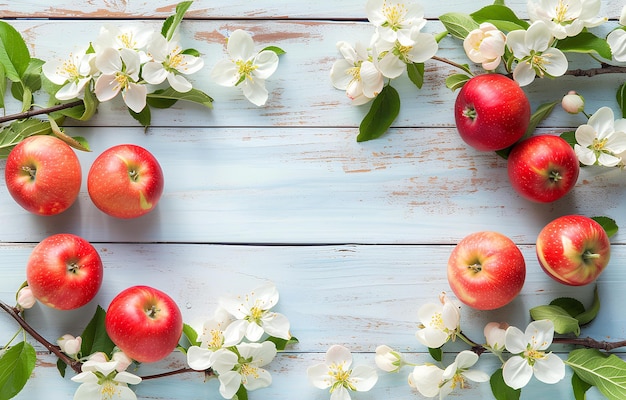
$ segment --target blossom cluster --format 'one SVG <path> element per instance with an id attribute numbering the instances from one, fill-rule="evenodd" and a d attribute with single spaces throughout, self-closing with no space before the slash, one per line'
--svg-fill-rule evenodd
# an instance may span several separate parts
<path id="1" fill-rule="evenodd" d="M 191 368 L 200 371 L 211 369 L 217 376 L 220 383 L 219 392 L 226 399 L 233 398 L 241 386 L 250 391 L 269 386 L 272 381 L 270 373 L 262 367 L 270 363 L 277 354 L 276 344 L 266 338 L 270 337 L 282 339 L 286 341 L 292 339 L 289 320 L 282 314 L 271 311 L 279 299 L 279 294 L 274 284 L 267 284 L 243 296 L 222 299 L 212 319 L 205 322 L 196 344 L 187 349 L 187 362 Z"/>

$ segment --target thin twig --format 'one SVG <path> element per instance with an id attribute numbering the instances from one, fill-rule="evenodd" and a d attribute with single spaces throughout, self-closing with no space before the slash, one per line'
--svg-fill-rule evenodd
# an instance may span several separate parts
<path id="1" fill-rule="evenodd" d="M 78 100 L 73 102 L 65 103 L 50 107 L 34 110 L 30 110 L 20 113 L 8 115 L 0 118 L 0 123 L 28 118 L 34 116 L 43 114 L 47 114 L 58 111 L 82 105 L 84 104 L 82 100 Z"/>
<path id="2" fill-rule="evenodd" d="M 205 374 L 207 376 L 212 376 L 214 372 L 210 369 L 208 369 L 204 371 L 199 371 L 189 368 L 182 368 L 158 374 L 157 374 L 145 376 L 141 376 L 142 380 L 147 380 L 160 378 L 170 376 L 187 373 L 196 372 L 196 373 L 201 372 Z"/>
<path id="3" fill-rule="evenodd" d="M 584 338 L 553 338 L 553 344 L 566 344 L 584 346 L 584 347 L 607 351 L 611 351 L 618 348 L 626 346 L 626 341 L 611 342 L 603 341 L 599 341 L 589 337 Z"/>

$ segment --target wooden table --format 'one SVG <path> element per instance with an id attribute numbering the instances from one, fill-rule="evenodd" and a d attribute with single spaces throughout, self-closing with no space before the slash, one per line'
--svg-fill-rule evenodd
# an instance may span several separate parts
<path id="1" fill-rule="evenodd" d="M 94 243 L 105 264 L 104 284 L 95 301 L 77 311 L 61 312 L 38 306 L 28 312 L 29 321 L 51 341 L 65 333 L 80 334 L 98 303 L 105 308 L 116 294 L 130 285 L 147 284 L 168 292 L 180 305 L 187 323 L 197 326 L 212 314 L 220 296 L 242 294 L 266 282 L 275 282 L 281 295 L 277 310 L 288 317 L 299 343 L 278 356 L 269 368 L 274 381 L 271 387 L 250 393 L 250 399 L 327 399 L 329 395 L 307 383 L 306 368 L 321 361 L 329 346 L 340 343 L 353 351 L 356 363 L 374 366 L 374 348 L 382 343 L 406 352 L 415 363 L 432 360 L 416 339 L 417 309 L 444 291 L 451 293 L 445 273 L 450 250 L 465 235 L 480 230 L 496 230 L 514 239 L 526 256 L 528 275 L 521 295 L 502 309 L 483 313 L 462 307 L 462 326 L 468 335 L 482 342 L 482 327 L 489 321 L 506 321 L 523 329 L 530 320 L 528 309 L 561 296 L 572 296 L 589 305 L 594 285 L 574 289 L 554 282 L 540 270 L 533 245 L 542 226 L 564 214 L 605 215 L 626 226 L 626 173 L 617 169 L 584 168 L 573 193 L 552 204 L 534 204 L 519 197 L 509 186 L 505 161 L 494 154 L 474 151 L 462 142 L 455 129 L 452 108 L 456 94 L 444 87 L 444 79 L 455 70 L 441 63 L 427 61 L 425 86 L 418 91 L 405 76 L 394 81 L 403 105 L 393 128 L 380 139 L 357 144 L 358 126 L 368 107 L 352 107 L 344 93 L 331 87 L 329 67 L 339 56 L 336 41 L 367 41 L 374 28 L 365 20 L 364 0 L 289 1 L 285 0 L 195 1 L 181 26 L 182 43 L 201 52 L 206 68 L 192 77 L 195 86 L 215 98 L 213 111 L 187 103 L 153 113 L 153 124 L 146 132 L 129 116 L 121 100 L 101 104 L 98 114 L 87 123 L 67 127 L 68 134 L 86 136 L 94 152 L 78 154 L 85 174 L 98 153 L 118 143 L 134 143 L 148 148 L 160 161 L 167 181 L 164 196 L 154 212 L 137 220 L 114 220 L 94 208 L 84 184 L 76 204 L 59 216 L 37 217 L 19 208 L 0 182 L 0 256 L 2 260 L 1 299 L 9 303 L 25 277 L 24 265 L 34 245 L 51 234 L 69 231 Z M 100 25 L 108 20 L 120 26 L 143 24 L 157 28 L 175 10 L 175 1 L 140 2 L 116 0 L 40 2 L 0 0 L 0 15 L 21 32 L 37 58 L 64 57 L 73 48 L 95 38 Z M 238 90 L 218 86 L 208 76 L 216 61 L 225 57 L 224 35 L 240 28 L 251 32 L 259 48 L 273 44 L 285 50 L 276 74 L 267 82 L 271 95 L 265 108 L 249 104 Z M 597 282 L 602 303 L 600 315 L 582 333 L 601 340 L 626 339 L 626 315 L 623 311 L 626 274 L 620 263 L 626 255 L 626 235 L 621 231 L 612 238 L 613 261 Z M 557 100 L 569 90 L 578 90 L 586 99 L 588 112 L 607 105 L 617 111 L 614 92 L 625 77 L 616 74 L 584 78 L 540 79 L 526 89 L 534 109 L 544 102 Z M 204 384 L 201 374 L 189 374 L 143 382 L 135 391 L 140 399 L 219 399 L 216 379 Z M 78 384 L 58 376 L 54 358 L 38 345 L 38 366 L 19 399 L 71 399 Z M 382 373 L 374 390 L 352 395 L 358 400 L 420 398 L 406 383 L 409 368 L 396 375 Z M 428 33 L 443 30 L 436 17 L 448 11 L 473 12 L 482 5 L 457 0 L 425 4 Z M 540 384 L 534 378 L 521 398 L 572 398 L 568 370 L 566 380 L 557 385 Z M 583 115 L 568 115 L 558 106 L 537 132 L 559 134 L 586 122 Z M 184 356 L 176 353 L 161 363 L 141 366 L 140 373 L 161 372 L 184 365 Z M 439 56 L 466 62 L 459 42 L 448 37 L 440 43 Z M 489 384 L 473 384 L 458 396 L 469 399 L 491 398 Z M 603 1 L 601 13 L 613 19 L 604 30 L 616 26 L 623 2 Z M 17 327 L 6 315 L 0 317 L 0 343 L 6 343 Z M 487 355 L 478 366 L 491 374 L 497 363 Z M 527 16 L 524 0 L 506 2 L 520 15 Z M 575 57 L 570 68 L 589 67 L 588 58 Z M 451 344 L 444 361 L 450 363 L 461 344 Z M 588 398 L 602 398 L 594 388 Z"/>

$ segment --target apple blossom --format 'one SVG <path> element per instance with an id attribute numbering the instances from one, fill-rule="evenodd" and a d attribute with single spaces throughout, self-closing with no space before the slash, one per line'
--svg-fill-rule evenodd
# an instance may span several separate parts
<path id="1" fill-rule="evenodd" d="M 506 36 L 492 24 L 486 22 L 479 25 L 479 28 L 470 31 L 463 42 L 464 49 L 469 59 L 476 63 L 481 63 L 484 70 L 495 70 L 500 63 L 505 51 L 505 46 Z"/>
<path id="2" fill-rule="evenodd" d="M 397 41 L 403 46 L 411 46 L 415 44 L 415 38 L 411 36 L 414 30 L 419 31 L 426 24 L 423 8 L 420 4 L 411 1 L 391 0 L 369 0 L 366 4 L 366 13 L 369 21 L 376 26 L 377 32 L 383 40 L 393 43 Z"/>
<path id="3" fill-rule="evenodd" d="M 62 352 L 73 358 L 76 358 L 77 354 L 81 351 L 82 340 L 81 336 L 75 337 L 69 334 L 66 334 L 57 339 L 57 344 L 60 348 Z"/>
<path id="4" fill-rule="evenodd" d="M 92 400 L 96 399 L 109 400 L 119 399 L 122 400 L 136 400 L 136 395 L 128 386 L 128 384 L 137 384 L 141 382 L 141 378 L 125 371 L 119 373 L 117 370 L 118 361 L 107 361 L 103 362 L 90 359 L 81 365 L 82 372 L 71 378 L 73 381 L 81 383 L 74 395 L 74 400 Z"/>
<path id="5" fill-rule="evenodd" d="M 417 339 L 424 345 L 430 348 L 439 348 L 450 339 L 454 340 L 459 328 L 460 318 L 459 306 L 452 300 L 447 298 L 444 292 L 440 296 L 440 304 L 430 303 L 423 305 L 418 311 L 418 316 L 421 322 L 421 329 L 416 332 Z"/>
<path id="6" fill-rule="evenodd" d="M 244 95 L 249 101 L 258 106 L 264 105 L 268 98 L 268 92 L 265 86 L 265 81 L 276 71 L 279 61 L 278 56 L 274 51 L 268 50 L 263 50 L 254 54 L 254 43 L 252 37 L 245 31 L 238 29 L 233 32 L 228 39 L 227 44 L 227 51 L 229 58 L 218 62 L 214 67 L 211 73 L 211 77 L 220 85 L 230 87 L 241 85 Z"/>
<path id="7" fill-rule="evenodd" d="M 352 367 L 352 356 L 350 351 L 346 347 L 339 345 L 333 345 L 326 351 L 325 362 L 312 366 L 307 369 L 307 374 L 310 381 L 314 386 L 320 389 L 326 389 L 330 388 L 331 400 L 350 400 L 350 395 L 349 391 L 368 391 L 376 384 L 378 377 L 375 369 L 369 366 L 359 365 Z"/>
<path id="8" fill-rule="evenodd" d="M 510 326 L 506 323 L 490 322 L 485 326 L 484 331 L 484 335 L 486 339 L 486 344 L 489 349 L 494 352 L 500 353 L 505 347 L 505 339 L 506 329 Z"/>
<path id="9" fill-rule="evenodd" d="M 122 351 L 118 349 L 118 350 L 113 353 L 111 359 L 113 361 L 117 362 L 116 370 L 119 372 L 125 371 L 133 362 L 133 360 L 127 355 Z"/>
<path id="10" fill-rule="evenodd" d="M 17 305 L 23 309 L 28 309 L 33 307 L 36 303 L 36 299 L 33 294 L 32 289 L 28 286 L 23 286 L 18 292 L 16 297 Z"/>
<path id="11" fill-rule="evenodd" d="M 518 82 L 520 86 L 525 86 L 533 82 L 536 76 L 543 77 L 545 76 L 556 77 L 563 75 L 567 71 L 568 65 L 567 57 L 558 49 L 550 46 L 553 40 L 552 35 L 545 22 L 540 20 L 535 22 L 526 30 L 515 30 L 508 33 L 507 38 L 507 45 L 511 50 L 518 63 L 513 72 L 513 78 Z"/>
<path id="12" fill-rule="evenodd" d="M 131 50 L 138 53 L 141 65 L 147 62 L 151 59 L 146 53 L 146 49 L 153 38 L 160 34 L 155 32 L 153 29 L 146 27 L 131 26 L 125 27 L 120 27 L 107 23 L 100 28 L 99 35 L 93 43 L 94 48 L 98 54 L 109 47 L 117 50 L 126 49 Z"/>
<path id="13" fill-rule="evenodd" d="M 351 99 L 353 105 L 359 105 L 367 103 L 376 97 L 382 89 L 384 84 L 383 77 L 376 64 L 376 57 L 369 53 L 365 46 L 361 43 L 357 43 L 354 48 L 346 42 L 340 41 L 336 45 L 344 58 L 334 62 L 330 72 L 330 76 L 333 86 L 338 89 L 346 91 L 346 95 Z"/>
<path id="14" fill-rule="evenodd" d="M 430 398 L 438 396 L 440 393 L 440 385 L 442 381 L 444 370 L 432 364 L 416 365 L 412 372 L 408 377 L 408 382 L 409 386 L 415 389 L 424 396 Z"/>
<path id="15" fill-rule="evenodd" d="M 505 339 L 505 347 L 513 356 L 506 361 L 502 370 L 504 382 L 513 389 L 519 389 L 525 386 L 529 382 L 533 375 L 542 382 L 550 384 L 556 383 L 563 379 L 565 374 L 564 362 L 555 354 L 546 351 L 552 343 L 554 334 L 554 323 L 549 320 L 532 321 L 524 332 L 515 327 L 509 327 L 506 332 Z"/>
<path id="16" fill-rule="evenodd" d="M 94 64 L 95 54 L 91 53 L 87 53 L 87 49 L 82 49 L 68 55 L 70 56 L 64 61 L 54 60 L 48 61 L 42 65 L 42 73 L 54 84 L 63 86 L 55 93 L 55 97 L 59 100 L 70 100 L 79 97 L 82 93 L 85 87 L 97 72 Z"/>
<path id="17" fill-rule="evenodd" d="M 585 165 L 592 165 L 597 164 L 609 167 L 617 166 L 621 162 L 620 154 L 626 152 L 626 119 L 614 120 L 614 112 L 608 107 L 602 107 L 593 114 L 589 119 L 588 123 L 579 126 L 575 132 L 576 143 L 574 149 L 580 162 Z"/>
<path id="18" fill-rule="evenodd" d="M 275 344 L 269 341 L 261 343 L 242 343 L 236 346 L 238 355 L 229 349 L 223 348 L 215 352 L 215 361 L 212 368 L 217 373 L 220 384 L 219 392 L 225 399 L 231 399 L 236 393 L 241 385 L 250 391 L 269 386 L 272 380 L 270 373 L 261 367 L 267 365 L 273 360 L 277 352 Z"/>
<path id="19" fill-rule="evenodd" d="M 186 78 L 182 76 L 192 74 L 198 71 L 203 67 L 204 63 L 202 59 L 192 55 L 184 54 L 182 49 L 176 41 L 172 40 L 168 41 L 161 35 L 154 35 L 154 37 L 148 45 L 147 49 L 153 60 L 148 62 L 143 66 L 142 73 L 142 77 L 150 84 L 159 84 L 167 80 L 171 87 L 178 92 L 184 93 L 191 90 L 192 86 Z"/>
<path id="20" fill-rule="evenodd" d="M 585 102 L 583 97 L 574 91 L 569 91 L 563 98 L 561 104 L 563 109 L 567 112 L 573 114 L 577 114 L 584 111 Z"/>
<path id="21" fill-rule="evenodd" d="M 284 339 L 290 339 L 291 337 L 289 330 L 290 326 L 288 319 L 282 314 L 270 311 L 277 303 L 279 298 L 279 294 L 275 286 L 271 283 L 260 287 L 245 295 L 234 298 L 221 299 L 220 304 L 225 310 L 238 320 L 232 322 L 228 329 L 234 329 L 235 331 L 244 332 L 247 339 L 253 342 L 258 341 L 262 336 L 264 332 L 271 336 Z"/>
<path id="22" fill-rule="evenodd" d="M 527 4 L 529 16 L 532 21 L 542 21 L 546 24 L 552 35 L 558 39 L 562 39 L 578 35 L 585 28 L 597 27 L 608 19 L 597 16 L 600 11 L 601 4 L 600 0 L 529 0 Z"/>
<path id="23" fill-rule="evenodd" d="M 388 346 L 384 345 L 381 345 L 376 348 L 375 362 L 378 368 L 387 372 L 398 372 L 403 366 L 407 364 L 404 359 L 403 355 L 399 352 L 394 350 Z"/>
<path id="24" fill-rule="evenodd" d="M 396 78 L 406 70 L 406 64 L 421 63 L 433 57 L 438 50 L 438 45 L 433 35 L 419 32 L 419 29 L 412 29 L 410 33 L 410 37 L 414 43 L 410 45 L 402 45 L 399 41 L 391 42 L 383 40 L 377 40 L 375 44 L 375 48 L 380 57 L 378 64 L 378 68 L 385 77 L 392 79 Z"/>
<path id="25" fill-rule="evenodd" d="M 139 84 L 140 60 L 139 55 L 135 51 L 124 48 L 118 50 L 111 48 L 106 48 L 96 56 L 95 62 L 97 67 L 102 73 L 95 83 L 95 93 L 99 101 L 108 101 L 115 97 L 121 92 L 124 101 L 127 106 L 136 113 L 141 112 L 146 105 L 147 88 L 143 85 Z"/>

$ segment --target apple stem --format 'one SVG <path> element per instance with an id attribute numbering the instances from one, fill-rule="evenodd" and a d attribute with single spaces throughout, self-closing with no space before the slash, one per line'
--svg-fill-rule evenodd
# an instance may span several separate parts
<path id="1" fill-rule="evenodd" d="M 552 170 L 554 171 L 550 171 L 549 178 L 551 182 L 555 183 L 561 180 L 562 179 L 562 175 L 558 172 L 560 171 Z"/>
<path id="2" fill-rule="evenodd" d="M 132 181 L 135 182 L 138 180 L 139 175 L 136 170 L 137 169 L 133 169 L 129 171 L 128 172 L 129 176 Z"/>
<path id="3" fill-rule="evenodd" d="M 588 250 L 584 252 L 582 256 L 584 260 L 588 260 L 597 259 L 601 257 L 600 254 L 591 252 L 591 251 Z"/>
<path id="4" fill-rule="evenodd" d="M 154 319 L 159 311 L 160 311 L 154 304 L 150 309 L 146 310 L 146 314 L 149 318 Z"/>
<path id="5" fill-rule="evenodd" d="M 478 273 L 478 272 L 482 271 L 482 266 L 480 263 L 476 263 L 471 265 L 470 266 L 469 264 L 468 269 L 471 269 L 474 273 Z"/>
<path id="6" fill-rule="evenodd" d="M 463 111 L 463 116 L 464 116 L 472 120 L 475 120 L 477 115 L 476 112 L 476 110 L 472 107 L 466 107 Z"/>
<path id="7" fill-rule="evenodd" d="M 31 179 L 34 179 L 36 176 L 36 169 L 27 166 L 23 166 L 22 169 L 22 170 L 26 172 L 30 175 Z"/>

